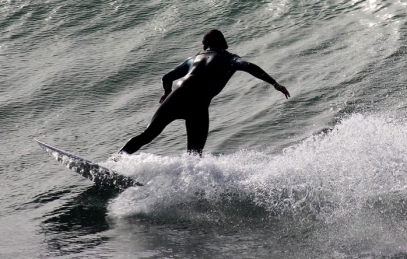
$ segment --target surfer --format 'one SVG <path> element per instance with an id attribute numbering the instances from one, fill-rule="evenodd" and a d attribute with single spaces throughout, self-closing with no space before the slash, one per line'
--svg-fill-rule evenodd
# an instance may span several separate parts
<path id="1" fill-rule="evenodd" d="M 139 135 L 130 139 L 118 153 L 123 153 L 132 154 L 138 150 L 143 146 L 149 143 L 163 131 L 165 127 L 173 121 L 179 119 L 184 119 L 186 124 L 187 140 L 187 149 L 189 154 L 198 154 L 202 157 L 202 152 L 207 138 L 209 127 L 209 115 L 208 110 L 211 100 L 220 93 L 228 81 L 236 71 L 244 71 L 274 86 L 276 90 L 282 92 L 286 98 L 290 97 L 288 90 L 277 82 L 257 65 L 245 61 L 238 56 L 227 51 L 228 47 L 227 43 L 222 33 L 218 30 L 211 30 L 202 38 L 203 50 L 196 55 L 187 59 L 187 60 L 163 76 L 162 81 L 164 90 L 164 94 L 159 101 L 160 106 L 154 115 L 150 123 L 145 131 Z M 172 82 L 179 79 L 177 88 L 172 91 Z"/>

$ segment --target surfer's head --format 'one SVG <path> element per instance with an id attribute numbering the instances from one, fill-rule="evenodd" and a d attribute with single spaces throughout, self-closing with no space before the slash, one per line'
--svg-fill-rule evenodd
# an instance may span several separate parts
<path id="1" fill-rule="evenodd" d="M 214 29 L 215 30 L 211 30 L 205 34 L 202 41 L 203 45 L 203 49 L 205 50 L 210 47 L 212 48 L 216 48 L 224 50 L 228 49 L 228 45 L 222 33 L 218 30 Z"/>

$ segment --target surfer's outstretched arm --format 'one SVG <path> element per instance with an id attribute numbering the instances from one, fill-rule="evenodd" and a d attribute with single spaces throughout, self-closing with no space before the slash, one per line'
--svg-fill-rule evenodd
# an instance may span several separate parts
<path id="1" fill-rule="evenodd" d="M 162 79 L 163 87 L 165 92 L 163 96 L 161 97 L 160 102 L 161 103 L 165 100 L 167 96 L 171 93 L 172 89 L 172 82 L 186 75 L 189 71 L 192 65 L 195 58 L 195 56 L 190 58 L 189 58 L 184 62 L 163 76 Z"/>
<path id="2" fill-rule="evenodd" d="M 276 90 L 280 91 L 284 94 L 286 98 L 290 97 L 290 95 L 288 91 L 285 87 L 281 85 L 269 75 L 262 69 L 258 66 L 252 63 L 245 61 L 244 60 L 240 58 L 236 58 L 233 63 L 233 67 L 237 70 L 246 72 L 252 75 L 257 78 L 262 80 L 274 86 Z"/>

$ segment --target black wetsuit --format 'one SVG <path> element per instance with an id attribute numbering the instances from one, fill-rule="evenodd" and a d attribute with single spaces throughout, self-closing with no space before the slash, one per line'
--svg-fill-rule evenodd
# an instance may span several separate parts
<path id="1" fill-rule="evenodd" d="M 189 152 L 201 154 L 207 138 L 209 127 L 209 116 L 208 109 L 212 98 L 219 94 L 233 74 L 238 70 L 247 72 L 256 77 L 274 85 L 278 83 L 258 66 L 245 61 L 238 56 L 230 53 L 225 50 L 211 49 L 200 52 L 195 56 L 188 59 L 183 63 L 165 75 L 162 79 L 165 92 L 168 95 L 156 112 L 146 130 L 141 134 L 129 140 L 121 150 L 129 154 L 133 153 L 140 149 L 143 145 L 147 144 L 160 134 L 168 124 L 177 119 L 184 119 L 186 123 L 187 139 L 187 148 Z M 171 90 L 173 81 L 182 78 L 178 83 L 178 87 L 174 90 Z"/>

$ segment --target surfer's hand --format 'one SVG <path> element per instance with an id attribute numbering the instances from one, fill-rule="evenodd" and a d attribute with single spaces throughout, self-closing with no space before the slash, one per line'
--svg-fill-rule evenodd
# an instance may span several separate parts
<path id="1" fill-rule="evenodd" d="M 168 95 L 169 94 L 164 94 L 160 99 L 159 103 L 162 104 Z"/>
<path id="2" fill-rule="evenodd" d="M 290 98 L 290 94 L 287 89 L 283 86 L 279 84 L 278 83 L 275 87 L 276 90 L 280 91 L 284 94 L 287 99 L 288 99 L 289 96 Z"/>

